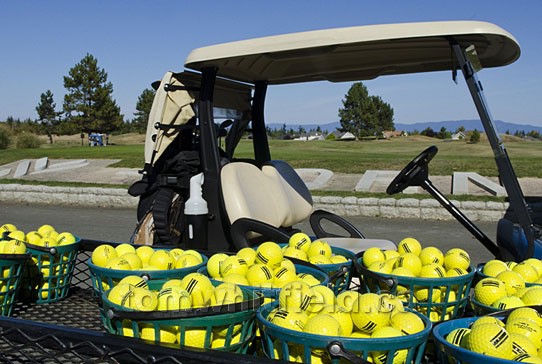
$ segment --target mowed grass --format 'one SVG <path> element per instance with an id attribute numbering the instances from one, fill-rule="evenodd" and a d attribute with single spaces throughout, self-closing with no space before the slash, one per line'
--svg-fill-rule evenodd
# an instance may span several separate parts
<path id="1" fill-rule="evenodd" d="M 286 160 L 296 168 L 325 168 L 337 173 L 363 173 L 367 170 L 399 170 L 423 150 L 432 145 L 437 146 L 439 151 L 430 164 L 430 175 L 451 175 L 454 171 L 476 172 L 484 176 L 497 176 L 498 174 L 494 155 L 488 142 L 484 140 L 476 144 L 470 144 L 464 141 L 447 141 L 419 136 L 414 136 L 389 140 L 356 141 L 347 142 L 331 141 L 295 141 L 269 140 L 272 159 Z M 16 149 L 0 150 L 0 165 L 26 159 L 34 159 L 45 157 L 52 159 L 116 159 L 121 160 L 112 167 L 142 168 L 144 163 L 144 145 L 140 141 L 136 144 L 121 144 L 122 138 L 115 138 L 117 144 L 104 147 L 94 147 L 60 144 L 46 145 L 38 149 Z M 505 142 L 506 150 L 518 177 L 542 177 L 542 142 L 517 140 L 512 139 Z M 240 158 L 249 158 L 253 156 L 251 140 L 242 140 L 237 148 L 236 156 Z M 128 143 L 133 139 L 128 138 Z"/>
<path id="2" fill-rule="evenodd" d="M 105 147 L 71 146 L 50 147 L 35 149 L 14 149 L 0 150 L 0 165 L 26 159 L 35 159 L 45 157 L 52 159 L 118 159 L 121 161 L 116 164 L 117 167 L 142 168 L 144 161 L 144 145 L 114 145 Z"/>
<path id="3" fill-rule="evenodd" d="M 426 148 L 432 145 L 438 146 L 438 153 L 430 163 L 430 174 L 435 175 L 452 175 L 455 171 L 468 172 L 476 172 L 484 176 L 497 176 L 498 172 L 494 156 L 489 143 L 485 142 L 470 144 L 463 141 L 444 141 L 432 138 L 416 136 L 389 140 L 357 141 L 350 142 L 322 141 L 305 142 L 299 141 L 270 141 L 270 148 L 272 152 L 272 158 L 286 160 L 296 168 L 324 168 L 339 173 L 363 173 L 367 170 L 399 170 Z M 513 141 L 505 144 L 506 149 L 518 177 L 542 177 L 542 142 Z M 238 149 L 240 156 L 247 157 L 252 155 L 250 143 L 242 143 Z"/>

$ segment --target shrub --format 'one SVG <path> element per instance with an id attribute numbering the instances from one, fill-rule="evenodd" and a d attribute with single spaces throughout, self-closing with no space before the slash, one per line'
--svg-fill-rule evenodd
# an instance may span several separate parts
<path id="1" fill-rule="evenodd" d="M 0 149 L 6 149 L 9 147 L 10 143 L 10 135 L 9 131 L 3 128 L 0 128 Z"/>
<path id="2" fill-rule="evenodd" d="M 480 132 L 476 129 L 474 129 L 470 136 L 470 142 L 473 143 L 478 143 L 480 140 Z"/>
<path id="3" fill-rule="evenodd" d="M 24 135 L 20 135 L 17 139 L 16 146 L 19 149 L 32 149 L 39 148 L 41 143 L 38 137 L 32 134 L 22 134 Z"/>

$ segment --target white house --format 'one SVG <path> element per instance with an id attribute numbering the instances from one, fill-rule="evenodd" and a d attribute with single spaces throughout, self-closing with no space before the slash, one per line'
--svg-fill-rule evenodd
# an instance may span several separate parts
<path id="1" fill-rule="evenodd" d="M 308 138 L 309 141 L 316 140 L 325 140 L 324 136 L 320 133 L 317 133 L 310 135 Z"/>
<path id="2" fill-rule="evenodd" d="M 321 140 L 325 140 L 324 136 L 320 133 L 314 133 L 314 134 L 302 136 L 295 138 L 292 140 L 301 141 L 308 141 Z"/>
<path id="3" fill-rule="evenodd" d="M 466 136 L 463 132 L 459 131 L 459 132 L 452 134 L 452 135 L 451 139 L 454 140 L 462 140 L 466 138 Z"/>

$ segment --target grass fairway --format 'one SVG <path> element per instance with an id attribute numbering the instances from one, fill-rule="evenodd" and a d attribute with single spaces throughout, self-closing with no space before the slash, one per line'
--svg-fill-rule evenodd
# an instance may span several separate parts
<path id="1" fill-rule="evenodd" d="M 436 145 L 440 151 L 430 163 L 430 174 L 435 175 L 451 175 L 454 171 L 469 172 L 476 172 L 484 176 L 498 176 L 494 155 L 488 143 L 469 144 L 464 141 L 446 141 L 420 136 L 406 138 L 400 138 L 389 140 L 357 141 L 349 142 L 325 141 L 304 142 L 300 141 L 270 141 L 270 148 L 272 152 L 272 158 L 286 160 L 296 168 L 323 168 L 331 170 L 337 173 L 363 173 L 367 170 L 400 170 L 411 160 L 422 151 L 432 145 Z M 514 141 L 505 144 L 507 150 L 516 173 L 520 177 L 542 177 L 542 142 L 534 142 Z M 251 155 L 251 145 L 243 142 L 238 149 L 240 156 L 247 157 Z"/>
<path id="2" fill-rule="evenodd" d="M 105 147 L 71 146 L 49 146 L 36 149 L 14 149 L 0 150 L 0 165 L 13 162 L 18 160 L 29 159 L 35 159 L 45 157 L 52 159 L 121 159 L 117 166 L 122 167 L 139 168 L 143 167 L 144 159 L 144 145 L 114 145 Z"/>
<path id="3" fill-rule="evenodd" d="M 474 144 L 469 144 L 464 141 L 447 141 L 419 136 L 413 136 L 406 138 L 396 138 L 389 140 L 355 141 L 349 142 L 327 141 L 295 141 L 269 140 L 273 159 L 286 160 L 296 168 L 323 168 L 339 173 L 363 173 L 367 170 L 399 170 L 423 150 L 433 144 L 440 150 L 430 164 L 430 174 L 435 175 L 450 175 L 455 171 L 476 172 L 484 176 L 498 176 L 494 155 L 487 141 Z M 52 159 L 120 159 L 116 167 L 142 168 L 144 161 L 144 146 L 140 141 L 136 144 L 121 144 L 122 138 L 115 137 L 116 145 L 104 147 L 92 147 L 69 144 L 44 145 L 41 149 L 14 149 L 0 150 L 0 165 L 24 159 L 34 159 L 44 157 Z M 535 141 L 522 141 L 506 138 L 505 146 L 518 177 L 533 177 L 542 178 L 542 143 Z M 253 155 L 251 141 L 242 140 L 235 155 L 240 158 L 249 158 Z"/>

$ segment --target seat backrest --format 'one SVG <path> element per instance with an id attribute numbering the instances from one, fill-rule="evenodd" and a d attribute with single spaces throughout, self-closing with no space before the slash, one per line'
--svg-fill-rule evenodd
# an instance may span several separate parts
<path id="1" fill-rule="evenodd" d="M 263 222 L 276 227 L 282 227 L 288 213 L 289 204 L 282 188 L 275 179 L 267 176 L 257 167 L 252 164 L 244 162 L 232 162 L 223 166 L 221 170 L 220 180 L 223 200 L 225 208 L 230 224 L 241 218 L 249 218 Z"/>
<path id="2" fill-rule="evenodd" d="M 280 186 L 283 192 L 284 198 L 288 206 L 284 212 L 285 214 L 282 226 L 288 227 L 306 220 L 311 214 L 313 210 L 313 206 L 312 195 L 304 182 L 291 165 L 284 161 L 274 160 L 263 166 L 262 169 L 263 174 L 267 176 L 273 180 L 275 185 Z"/>
<path id="3" fill-rule="evenodd" d="M 271 161 L 260 169 L 252 164 L 244 162 L 234 162 L 224 165 L 221 170 L 221 188 L 225 208 L 230 224 L 241 218 L 249 218 L 263 222 L 276 227 L 290 227 L 307 219 L 313 211 L 312 200 L 310 192 L 303 181 L 291 166 L 283 161 Z"/>

